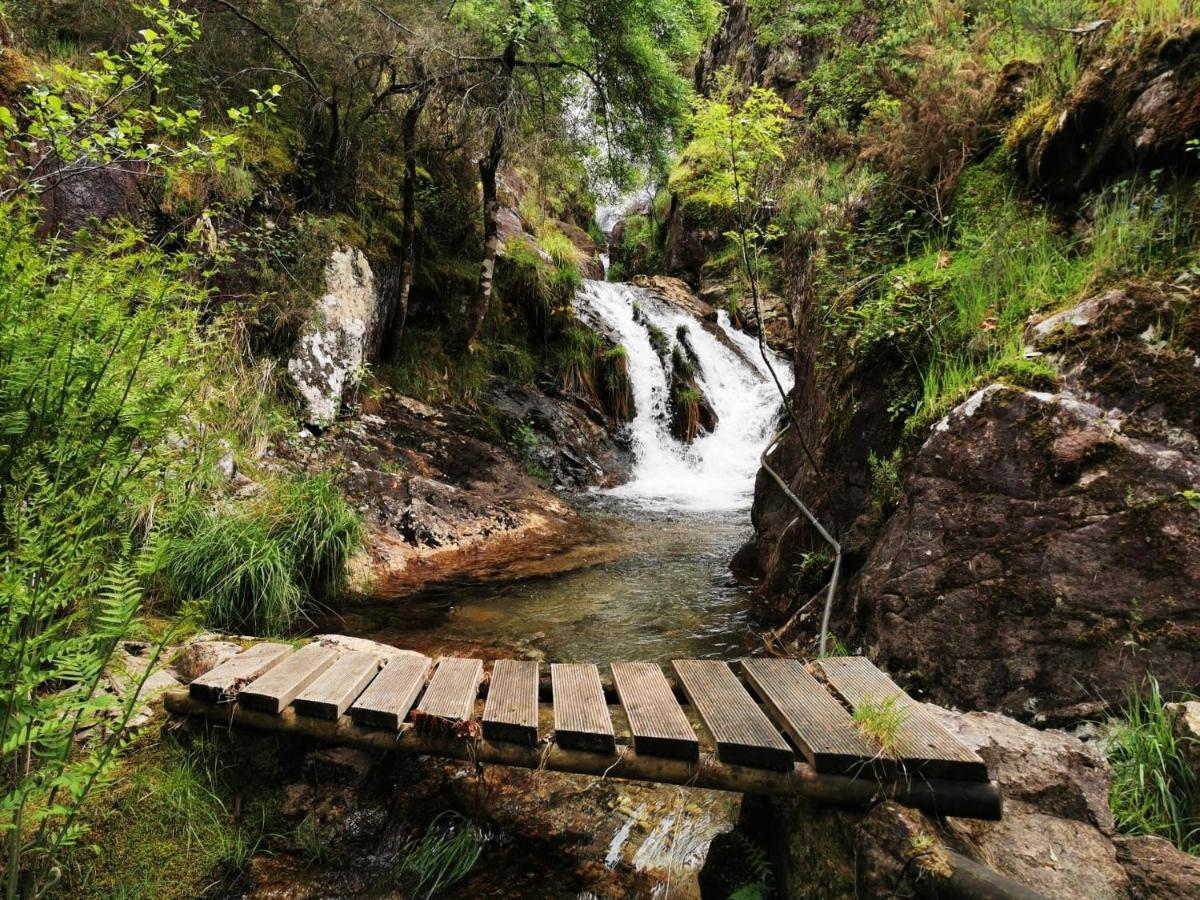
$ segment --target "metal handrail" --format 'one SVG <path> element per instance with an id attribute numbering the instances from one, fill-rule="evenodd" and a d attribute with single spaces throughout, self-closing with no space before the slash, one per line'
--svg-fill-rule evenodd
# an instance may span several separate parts
<path id="1" fill-rule="evenodd" d="M 825 657 L 831 612 L 839 581 L 842 558 L 842 549 L 840 544 L 825 528 L 805 504 L 797 497 L 784 480 L 767 462 L 768 455 L 792 427 L 790 423 L 775 435 L 766 447 L 760 457 L 760 464 L 776 483 L 785 495 L 800 511 L 821 536 L 834 549 L 834 569 L 828 586 L 821 624 L 818 649 L 819 655 Z"/>

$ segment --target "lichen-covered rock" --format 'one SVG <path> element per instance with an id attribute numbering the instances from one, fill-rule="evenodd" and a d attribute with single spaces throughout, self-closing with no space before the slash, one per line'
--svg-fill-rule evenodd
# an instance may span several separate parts
<path id="1" fill-rule="evenodd" d="M 996 709 L 1024 719 L 1063 720 L 1093 715 L 1117 701 L 1152 668 L 1168 690 L 1200 683 L 1200 659 L 1194 651 L 1200 636 L 1200 519 L 1185 493 L 1200 482 L 1200 461 L 1177 450 L 1121 433 L 1121 420 L 1071 395 L 1050 395 L 993 385 L 974 395 L 940 423 L 915 458 L 904 482 L 905 498 L 872 549 L 863 569 L 855 606 L 882 664 L 938 700 L 976 709 Z"/>
<path id="2" fill-rule="evenodd" d="M 353 395 L 368 354 L 379 311 L 378 297 L 373 274 L 365 256 L 355 248 L 337 248 L 332 253 L 325 269 L 325 292 L 302 332 L 288 363 L 288 371 L 305 402 L 308 424 L 325 428 L 335 420 L 344 401 Z"/>

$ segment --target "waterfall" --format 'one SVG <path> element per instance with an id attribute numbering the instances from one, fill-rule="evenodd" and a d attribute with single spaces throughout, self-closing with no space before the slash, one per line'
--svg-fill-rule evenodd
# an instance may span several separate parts
<path id="1" fill-rule="evenodd" d="M 635 419 L 629 424 L 636 463 L 630 481 L 608 492 L 657 509 L 742 510 L 749 506 L 761 452 L 776 425 L 782 403 L 762 357 L 756 339 L 732 327 L 724 311 L 713 326 L 635 286 L 587 280 L 576 298 L 582 312 L 598 317 L 625 348 L 635 404 Z M 716 429 L 697 438 L 689 447 L 674 438 L 669 427 L 669 374 L 650 340 L 651 323 L 675 343 L 678 327 L 685 325 L 698 362 L 696 381 L 718 416 Z M 792 371 L 786 360 L 776 356 L 771 362 L 786 390 L 791 387 Z"/>

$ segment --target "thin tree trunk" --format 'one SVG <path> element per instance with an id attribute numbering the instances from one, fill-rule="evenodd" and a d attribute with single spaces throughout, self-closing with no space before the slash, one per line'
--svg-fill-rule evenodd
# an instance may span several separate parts
<path id="1" fill-rule="evenodd" d="M 506 125 L 504 117 L 514 91 L 514 73 L 517 62 L 517 41 L 512 39 L 507 46 L 501 60 L 506 81 L 504 95 L 497 109 L 498 118 L 488 152 L 479 162 L 482 190 L 483 231 L 484 249 L 477 286 L 473 299 L 464 305 L 462 325 L 449 346 L 452 352 L 465 352 L 479 336 L 488 312 L 493 291 L 494 273 L 499 248 L 498 225 L 497 173 L 504 156 L 506 140 Z"/>
<path id="2" fill-rule="evenodd" d="M 402 215 L 403 219 L 400 248 L 400 273 L 396 293 L 388 307 L 384 330 L 383 354 L 385 359 L 394 360 L 398 354 L 407 318 L 409 301 L 414 274 L 415 227 L 415 197 L 417 173 L 417 164 L 415 140 L 418 121 L 428 99 L 428 90 L 423 90 L 414 99 L 402 121 L 402 136 L 404 151 L 404 175 L 402 189 Z"/>

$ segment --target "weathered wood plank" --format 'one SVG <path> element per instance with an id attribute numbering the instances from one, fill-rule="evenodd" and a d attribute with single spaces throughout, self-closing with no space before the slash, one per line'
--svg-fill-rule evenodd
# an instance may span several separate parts
<path id="1" fill-rule="evenodd" d="M 615 735 L 597 667 L 589 663 L 566 664 L 556 663 L 551 666 L 555 736 L 555 740 L 561 747 L 602 752 L 615 752 Z"/>
<path id="2" fill-rule="evenodd" d="M 870 762 L 878 755 L 878 749 L 857 730 L 849 713 L 807 670 L 802 661 L 795 659 L 743 659 L 740 663 L 748 681 L 773 719 L 794 742 L 817 772 L 838 774 L 870 769 Z"/>
<path id="3" fill-rule="evenodd" d="M 296 711 L 300 714 L 329 719 L 339 718 L 379 672 L 380 658 L 376 653 L 355 651 L 346 653 L 338 659 L 322 674 L 293 700 Z"/>
<path id="4" fill-rule="evenodd" d="M 786 742 L 725 663 L 711 660 L 674 660 L 672 666 L 687 696 L 716 742 L 718 758 L 723 762 L 777 770 L 789 770 L 793 765 L 793 753 Z"/>
<path id="5" fill-rule="evenodd" d="M 660 667 L 656 663 L 642 662 L 618 662 L 611 665 L 613 679 L 620 702 L 629 720 L 635 751 L 643 754 L 695 760 L 699 758 L 699 741 Z"/>
<path id="6" fill-rule="evenodd" d="M 228 702 L 234 699 L 243 686 L 262 675 L 292 652 L 292 646 L 278 643 L 257 643 L 192 681 L 189 687 L 190 695 L 202 700 L 221 703 Z"/>
<path id="7" fill-rule="evenodd" d="M 250 707 L 277 714 L 289 706 L 293 699 L 321 675 L 338 658 L 338 651 L 333 648 L 316 643 L 311 643 L 300 648 L 241 690 L 237 701 Z"/>
<path id="8" fill-rule="evenodd" d="M 436 671 L 419 705 L 419 711 L 422 715 L 435 717 L 454 722 L 468 720 L 472 717 L 475 700 L 482 677 L 483 665 L 482 660 L 451 657 L 447 657 L 440 660 Z"/>
<path id="9" fill-rule="evenodd" d="M 892 698 L 903 714 L 897 729 L 895 754 L 906 773 L 920 773 L 929 777 L 983 782 L 988 780 L 987 767 L 981 758 L 952 735 L 925 710 L 924 706 L 911 698 L 889 677 L 864 657 L 832 657 L 818 661 L 817 665 L 831 686 L 855 709 L 868 702 L 881 702 Z"/>
<path id="10" fill-rule="evenodd" d="M 395 731 L 399 730 L 425 684 L 432 661 L 427 656 L 406 654 L 390 659 L 358 698 L 350 705 L 349 714 L 356 723 Z"/>
<path id="11" fill-rule="evenodd" d="M 482 731 L 485 739 L 531 744 L 536 744 L 538 739 L 538 663 L 531 661 L 497 660 L 493 667 L 482 722 Z"/>

